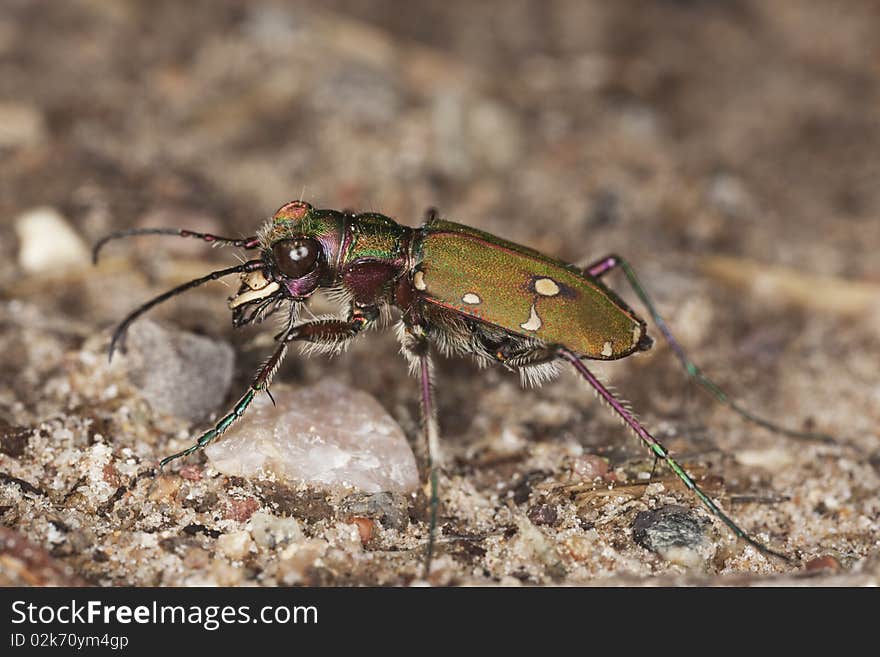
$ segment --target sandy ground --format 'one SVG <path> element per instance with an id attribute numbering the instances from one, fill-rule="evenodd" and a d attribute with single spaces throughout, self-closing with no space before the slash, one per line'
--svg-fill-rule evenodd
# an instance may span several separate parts
<path id="1" fill-rule="evenodd" d="M 178 585 L 183 584 L 408 584 L 419 581 L 427 533 L 424 495 L 363 498 L 272 479 L 222 476 L 199 454 L 156 475 L 155 464 L 209 421 L 161 412 L 146 400 L 130 370 L 105 365 L 109 327 L 138 303 L 174 284 L 236 261 L 233 253 L 160 238 L 113 245 L 100 266 L 92 268 L 81 246 L 124 226 L 169 225 L 245 236 L 284 201 L 302 196 L 318 206 L 377 210 L 415 226 L 426 208 L 576 263 L 616 251 L 632 261 L 670 324 L 698 363 L 741 403 L 788 426 L 831 433 L 835 443 L 803 442 L 775 435 L 741 420 L 687 382 L 667 346 L 599 369 L 723 507 L 753 535 L 795 558 L 791 564 L 769 560 L 733 539 L 662 467 L 651 480 L 651 458 L 571 375 L 536 390 L 522 390 L 515 376 L 457 361 L 438 362 L 438 403 L 446 453 L 438 554 L 429 581 L 435 584 L 828 584 L 876 584 L 880 578 L 880 383 L 877 372 L 880 338 L 880 15 L 874 2 L 829 3 L 730 1 L 440 3 L 348 2 L 152 2 L 81 0 L 59 3 L 6 0 L 0 17 L 0 584 Z M 340 358 L 287 359 L 278 384 L 301 389 L 329 376 L 375 396 L 417 443 L 417 392 L 390 332 L 367 335 Z M 232 331 L 224 301 L 230 290 L 215 283 L 151 314 L 162 326 L 206 336 L 207 353 L 235 352 L 231 390 L 218 390 L 209 363 L 193 361 L 191 371 L 205 379 L 204 413 L 219 413 L 246 385 L 270 344 L 272 329 Z M 62 223 L 21 233 L 24 214 L 47 207 Z"/>

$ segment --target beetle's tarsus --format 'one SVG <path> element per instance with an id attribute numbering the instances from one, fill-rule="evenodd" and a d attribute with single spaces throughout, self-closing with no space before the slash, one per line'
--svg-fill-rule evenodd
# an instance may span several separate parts
<path id="1" fill-rule="evenodd" d="M 633 431 L 658 460 L 663 460 L 682 482 L 708 509 L 711 513 L 725 524 L 734 534 L 765 554 L 791 562 L 788 557 L 771 549 L 754 539 L 734 522 L 697 484 L 694 480 L 663 446 L 592 373 L 575 353 L 559 345 L 556 349 L 559 356 L 572 364 L 577 371 L 595 390 L 599 395 L 611 408 Z"/>

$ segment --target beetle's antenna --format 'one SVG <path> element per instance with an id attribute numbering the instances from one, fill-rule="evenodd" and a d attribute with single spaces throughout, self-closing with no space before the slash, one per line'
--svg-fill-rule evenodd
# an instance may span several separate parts
<path id="1" fill-rule="evenodd" d="M 745 419 L 772 432 L 797 439 L 829 443 L 836 443 L 835 438 L 825 433 L 802 431 L 786 428 L 754 414 L 729 397 L 717 384 L 703 374 L 701 370 L 689 359 L 684 350 L 656 309 L 652 301 L 645 291 L 633 269 L 627 261 L 617 255 L 609 255 L 587 267 L 586 273 L 596 278 L 619 266 L 622 269 L 630 285 L 646 308 L 688 375 L 723 404 Z"/>
<path id="2" fill-rule="evenodd" d="M 255 236 L 243 238 L 229 238 L 207 233 L 201 233 L 185 229 L 165 228 L 143 228 L 141 229 L 132 229 L 116 232 L 105 236 L 96 242 L 92 250 L 93 263 L 97 263 L 100 252 L 106 243 L 114 240 L 132 236 L 145 235 L 169 235 L 181 237 L 193 237 L 220 246 L 232 246 L 247 249 L 256 248 L 260 244 L 259 239 Z"/>
<path id="3" fill-rule="evenodd" d="M 708 495 L 704 493 L 682 466 L 669 454 L 668 450 L 647 431 L 612 393 L 596 378 L 575 353 L 563 347 L 557 347 L 558 355 L 571 363 L 582 377 L 588 381 L 603 399 L 637 435 L 645 446 L 649 448 L 657 459 L 662 459 L 678 477 L 700 500 L 713 514 L 732 530 L 734 534 L 766 555 L 778 558 L 786 562 L 790 562 L 789 557 L 772 550 L 751 537 L 717 506 Z"/>
<path id="4" fill-rule="evenodd" d="M 215 271 L 205 276 L 193 280 L 176 287 L 158 296 L 134 310 L 118 325 L 113 334 L 110 344 L 108 358 L 111 362 L 117 344 L 124 349 L 125 335 L 130 325 L 140 316 L 155 306 L 177 295 L 206 283 L 231 274 L 253 271 L 263 268 L 266 264 L 261 260 L 252 260 L 240 265 Z"/>

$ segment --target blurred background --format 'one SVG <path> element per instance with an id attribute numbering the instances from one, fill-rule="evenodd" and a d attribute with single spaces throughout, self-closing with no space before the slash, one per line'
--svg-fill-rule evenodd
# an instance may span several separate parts
<path id="1" fill-rule="evenodd" d="M 789 425 L 842 435 L 855 452 L 834 452 L 824 469 L 791 460 L 801 447 L 783 442 L 789 475 L 763 474 L 752 483 L 843 476 L 830 462 L 845 456 L 869 468 L 857 478 L 875 497 L 880 397 L 876 371 L 880 344 L 880 4 L 873 0 L 838 2 L 735 0 L 504 1 L 395 2 L 391 0 L 271 1 L 1 0 L 0 5 L 0 299 L 27 303 L 4 306 L 0 390 L 0 411 L 11 423 L 35 423 L 63 408 L 63 394 L 50 403 L 41 385 L 74 350 L 148 296 L 233 257 L 184 240 L 149 238 L 108 246 L 105 268 L 91 268 L 86 246 L 110 230 L 159 225 L 248 236 L 282 203 L 300 197 L 319 207 L 378 211 L 414 227 L 426 208 L 577 264 L 614 251 L 629 258 L 694 357 L 750 406 Z M 620 440 L 627 454 L 641 454 L 582 392 L 551 386 L 537 393 L 520 393 L 514 378 L 494 371 L 476 377 L 470 364 L 444 363 L 438 397 L 450 450 L 467 449 L 515 415 L 528 439 L 551 440 L 560 433 L 594 446 Z M 703 440 L 732 452 L 751 440 L 766 448 L 781 440 L 745 425 L 688 388 L 664 346 L 612 371 L 618 387 L 649 420 L 714 428 L 682 437 L 678 449 L 703 449 Z M 371 336 L 342 360 L 289 361 L 281 377 L 303 384 L 329 372 L 373 393 L 388 409 L 417 407 L 392 336 Z M 154 314 L 197 332 L 238 342 L 235 384 L 245 386 L 265 349 L 246 346 L 259 332 L 233 336 L 223 298 L 230 292 L 218 284 Z M 578 409 L 563 425 L 529 417 L 525 394 Z M 33 333 L 63 325 L 65 338 L 51 350 L 34 347 Z M 845 549 L 864 556 L 877 520 L 874 506 L 863 534 Z M 482 388 L 510 390 L 501 402 Z"/>
<path id="2" fill-rule="evenodd" d="M 880 153 L 878 5 L 872 1 L 839 3 L 671 0 L 606 2 L 295 2 L 78 0 L 62 3 L 28 0 L 5 0 L 0 7 L 0 207 L 5 275 L 16 262 L 15 215 L 35 205 L 53 205 L 88 240 L 114 228 L 152 223 L 209 225 L 244 235 L 285 200 L 303 195 L 317 205 L 376 209 L 409 224 L 419 223 L 424 207 L 434 204 L 450 217 L 523 241 L 572 261 L 618 249 L 638 262 L 706 252 L 743 253 L 758 261 L 792 265 L 813 272 L 880 281 L 880 259 L 873 256 L 880 238 Z"/>

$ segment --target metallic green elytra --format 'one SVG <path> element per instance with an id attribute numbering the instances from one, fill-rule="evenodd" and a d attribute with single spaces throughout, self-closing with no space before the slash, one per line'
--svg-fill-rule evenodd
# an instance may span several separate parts
<path id="1" fill-rule="evenodd" d="M 285 312 L 285 327 L 276 337 L 276 346 L 238 402 L 189 448 L 162 460 L 161 465 L 195 452 L 219 436 L 244 415 L 257 393 L 267 391 L 291 344 L 300 343 L 307 352 L 338 353 L 367 328 L 379 326 L 383 318 L 397 313 L 397 335 L 412 372 L 419 377 L 431 496 L 427 554 L 429 567 L 439 506 L 438 484 L 441 459 L 432 388 L 432 347 L 445 354 L 471 356 L 481 365 L 498 364 L 519 374 L 525 382 L 536 384 L 557 375 L 560 363 L 569 363 L 637 436 L 655 459 L 664 461 L 701 502 L 739 537 L 765 554 L 787 559 L 754 539 L 730 519 L 621 401 L 584 364 L 585 359 L 616 360 L 652 346 L 644 321 L 599 279 L 611 271 L 621 269 L 690 377 L 741 416 L 775 432 L 802 439 L 829 440 L 825 435 L 787 430 L 742 409 L 690 361 L 654 307 L 628 262 L 611 254 L 582 269 L 473 228 L 439 219 L 431 210 L 424 225 L 410 229 L 381 214 L 318 209 L 300 200 L 281 206 L 254 236 L 237 239 L 179 229 L 136 229 L 109 235 L 95 245 L 94 258 L 107 241 L 120 237 L 147 234 L 178 235 L 257 252 L 259 257 L 209 274 L 169 290 L 131 312 L 115 330 L 109 350 L 122 346 L 128 326 L 150 308 L 180 293 L 228 275 L 240 274 L 240 288 L 229 300 L 234 327 L 257 323 L 276 312 Z M 304 312 L 311 295 L 322 289 L 343 305 L 339 316 L 319 318 Z"/>
<path id="2" fill-rule="evenodd" d="M 607 360 L 622 358 L 647 345 L 645 323 L 620 299 L 599 281 L 572 266 L 476 229 L 446 221 L 434 220 L 428 224 L 420 244 L 419 262 L 414 274 L 425 301 L 474 318 L 519 335 L 565 346 L 588 358 Z"/>

